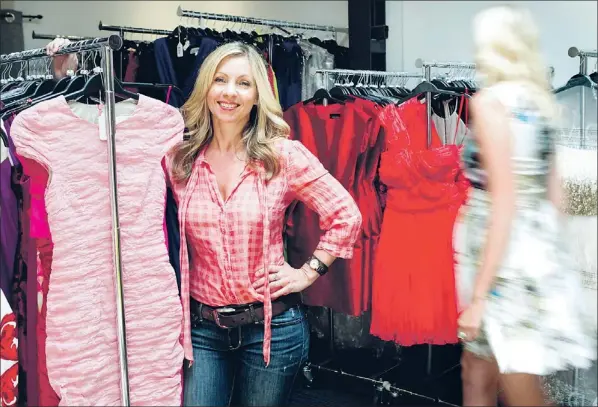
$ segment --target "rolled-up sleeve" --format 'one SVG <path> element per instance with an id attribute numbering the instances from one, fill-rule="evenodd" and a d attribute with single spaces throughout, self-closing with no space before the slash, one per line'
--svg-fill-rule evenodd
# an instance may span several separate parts
<path id="1" fill-rule="evenodd" d="M 352 197 L 339 181 L 328 172 L 321 163 L 300 141 L 289 141 L 288 155 L 286 173 L 289 190 L 294 194 L 294 198 L 302 202 L 319 215 L 319 226 L 324 232 L 316 249 L 323 250 L 338 258 L 348 259 L 352 257 L 354 245 L 361 231 L 362 217 L 358 207 Z"/>

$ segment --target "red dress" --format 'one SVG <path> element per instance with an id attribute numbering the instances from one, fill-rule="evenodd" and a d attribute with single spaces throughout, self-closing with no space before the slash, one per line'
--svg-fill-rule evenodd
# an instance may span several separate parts
<path id="1" fill-rule="evenodd" d="M 355 244 L 352 259 L 337 259 L 326 275 L 316 280 L 314 284 L 303 291 L 303 299 L 306 305 L 328 307 L 337 312 L 357 316 L 367 309 L 370 302 L 372 258 L 371 254 L 370 233 L 372 218 L 376 219 L 376 211 L 380 211 L 377 196 L 373 187 L 373 181 L 365 178 L 370 175 L 367 164 L 376 166 L 380 156 L 380 147 L 377 153 L 370 147 L 376 143 L 380 126 L 376 124 L 377 116 L 372 114 L 376 109 L 372 102 L 357 99 L 352 102 L 325 106 L 319 105 L 298 103 L 285 111 L 284 118 L 291 128 L 291 138 L 300 141 L 321 161 L 324 166 L 349 192 L 355 200 L 362 215 L 362 234 Z M 287 260 L 292 267 L 300 267 L 314 251 L 322 233 L 319 227 L 317 214 L 301 202 L 297 202 L 289 208 L 285 230 L 286 238 Z"/>
<path id="2" fill-rule="evenodd" d="M 459 208 L 465 200 L 468 184 L 460 170 L 460 147 L 453 145 L 442 146 L 433 126 L 432 131 L 432 146 L 427 147 L 425 104 L 414 98 L 398 107 L 393 105 L 387 106 L 381 116 L 386 129 L 386 150 L 382 155 L 379 171 L 381 181 L 388 187 L 383 223 L 377 251 L 373 280 L 372 320 L 370 333 L 384 340 L 391 340 L 406 346 L 418 344 L 444 344 L 457 342 L 457 305 L 454 272 L 454 253 L 452 243 L 453 227 Z"/>

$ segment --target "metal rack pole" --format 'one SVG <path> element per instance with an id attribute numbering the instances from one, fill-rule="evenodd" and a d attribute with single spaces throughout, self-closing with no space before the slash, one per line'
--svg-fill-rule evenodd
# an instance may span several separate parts
<path id="1" fill-rule="evenodd" d="M 110 197 L 112 216 L 113 246 L 114 253 L 115 283 L 117 306 L 117 325 L 119 341 L 119 359 L 121 367 L 121 397 L 124 406 L 130 406 L 128 371 L 128 362 L 126 340 L 126 330 L 122 265 L 122 258 L 118 198 L 115 141 L 115 104 L 113 66 L 113 48 L 105 45 L 102 49 L 103 53 L 102 64 L 105 85 L 105 115 L 108 145 L 108 153 L 110 165 L 109 171 L 110 179 Z M 120 49 L 122 45 L 122 38 L 118 36 L 113 36 L 119 39 L 120 44 L 116 49 Z"/>
<path id="2" fill-rule="evenodd" d="M 568 55 L 572 58 L 579 57 L 580 60 L 579 65 L 579 75 L 587 75 L 588 67 L 587 69 L 588 62 L 588 58 L 598 58 L 598 50 L 581 50 L 576 47 L 570 47 L 568 50 Z M 585 100 L 585 87 L 581 87 L 580 98 L 580 147 L 585 148 L 586 142 L 585 119 L 585 111 L 586 107 Z M 577 368 L 575 372 L 576 377 L 574 381 L 576 382 L 578 377 Z"/>
<path id="3" fill-rule="evenodd" d="M 99 30 L 103 31 L 120 32 L 121 36 L 125 33 L 137 33 L 141 34 L 164 35 L 168 35 L 172 34 L 172 31 L 160 29 L 143 28 L 123 26 L 119 26 L 105 25 L 100 21 L 98 27 Z"/>
<path id="4" fill-rule="evenodd" d="M 475 63 L 459 62 L 449 62 L 425 61 L 419 57 L 415 62 L 415 66 L 418 68 L 423 68 L 425 80 L 430 82 L 431 78 L 431 68 L 452 68 L 475 69 L 476 65 Z M 427 141 L 429 147 L 432 141 L 431 122 L 431 115 L 432 111 L 431 106 L 431 92 L 426 92 L 426 101 L 427 123 L 426 127 L 427 135 Z M 431 360 L 429 356 L 429 368 L 431 365 Z M 431 348 L 429 354 L 431 356 Z"/>
<path id="5" fill-rule="evenodd" d="M 32 31 L 32 39 L 38 39 L 53 40 L 57 38 L 63 38 L 68 39 L 72 41 L 76 41 L 89 40 L 94 38 L 95 37 L 75 36 L 71 35 L 49 34 L 45 34 L 37 33 L 34 31 Z"/>
<path id="6" fill-rule="evenodd" d="M 421 74 L 417 73 L 405 72 L 390 72 L 384 71 L 362 70 L 333 69 L 316 69 L 315 73 L 323 73 L 341 75 L 363 75 L 396 77 L 411 78 L 424 78 Z"/>
<path id="7" fill-rule="evenodd" d="M 473 69 L 477 68 L 475 63 L 459 62 L 450 62 L 452 61 L 445 62 L 429 61 L 425 61 L 419 57 L 415 62 L 415 66 L 418 68 L 426 67 L 426 66 L 430 67 L 439 68 L 456 68 Z"/>
<path id="8" fill-rule="evenodd" d="M 180 17 L 188 17 L 202 19 L 221 21 L 227 21 L 251 24 L 252 25 L 262 25 L 274 27 L 282 27 L 317 31 L 340 32 L 348 32 L 348 28 L 339 28 L 332 26 L 320 25 L 279 20 L 274 20 L 252 17 L 237 16 L 233 15 L 202 12 L 182 9 L 180 5 L 177 10 L 177 15 Z"/>
<path id="9" fill-rule="evenodd" d="M 391 385 L 390 382 L 382 380 L 365 377 L 345 372 L 339 369 L 333 369 L 317 365 L 307 364 L 306 366 L 308 369 L 313 367 L 317 370 L 332 373 L 334 374 L 372 383 L 378 391 L 389 391 L 393 397 L 397 397 L 400 394 L 404 394 L 424 399 L 434 404 L 438 404 L 457 407 L 456 405 L 445 401 L 420 394 Z"/>
<path id="10" fill-rule="evenodd" d="M 597 50 L 581 50 L 576 47 L 571 47 L 567 50 L 570 58 L 580 57 L 579 70 L 579 75 L 587 75 L 587 59 L 590 57 L 597 58 L 598 54 Z M 580 115 L 579 119 L 580 123 L 579 129 L 580 133 L 580 146 L 583 150 L 586 146 L 585 111 L 586 107 L 585 98 L 585 86 L 581 86 L 580 97 Z M 574 368 L 573 384 L 573 388 L 576 393 L 579 387 L 580 375 L 579 368 Z"/>
<path id="11" fill-rule="evenodd" d="M 117 312 L 117 338 L 119 345 L 119 356 L 121 376 L 121 400 L 123 406 L 130 406 L 127 351 L 123 285 L 122 278 L 122 260 L 117 189 L 115 146 L 115 115 L 114 78 L 112 74 L 113 62 L 113 51 L 121 48 L 123 44 L 122 37 L 115 35 L 109 37 L 75 42 L 68 44 L 57 51 L 55 55 L 61 55 L 90 50 L 100 49 L 102 53 L 103 82 L 105 89 L 105 115 L 108 145 L 110 185 L 110 199 L 112 215 L 113 259 L 115 271 L 116 304 Z M 31 50 L 3 55 L 0 56 L 0 64 L 29 60 L 47 56 L 45 48 Z"/>

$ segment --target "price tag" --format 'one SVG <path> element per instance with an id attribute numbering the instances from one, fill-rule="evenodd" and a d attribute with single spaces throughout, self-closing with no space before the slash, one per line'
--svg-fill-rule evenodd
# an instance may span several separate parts
<path id="1" fill-rule="evenodd" d="M 106 122 L 104 112 L 106 110 L 102 109 L 98 119 L 99 135 L 99 137 L 101 141 L 107 141 Z"/>
<path id="2" fill-rule="evenodd" d="M 187 39 L 183 47 L 183 50 L 186 51 L 190 46 L 190 41 Z"/>
<path id="3" fill-rule="evenodd" d="M 179 42 L 177 46 L 177 57 L 179 57 L 179 58 L 183 56 L 183 45 Z"/>

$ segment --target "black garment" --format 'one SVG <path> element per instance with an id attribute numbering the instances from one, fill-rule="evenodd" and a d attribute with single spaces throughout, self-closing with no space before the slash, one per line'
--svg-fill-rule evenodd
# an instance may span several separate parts
<path id="1" fill-rule="evenodd" d="M 145 83 L 160 83 L 160 79 L 157 68 L 153 44 L 141 43 L 138 46 L 137 53 L 139 66 L 137 72 L 136 82 Z M 163 89 L 149 88 L 140 88 L 139 93 L 155 99 L 164 101 L 165 98 Z"/>
<path id="2" fill-rule="evenodd" d="M 334 40 L 327 40 L 323 41 L 317 38 L 310 38 L 309 41 L 310 42 L 321 47 L 325 49 L 334 56 L 335 64 L 335 69 L 350 69 L 349 52 L 349 48 L 338 45 Z"/>

